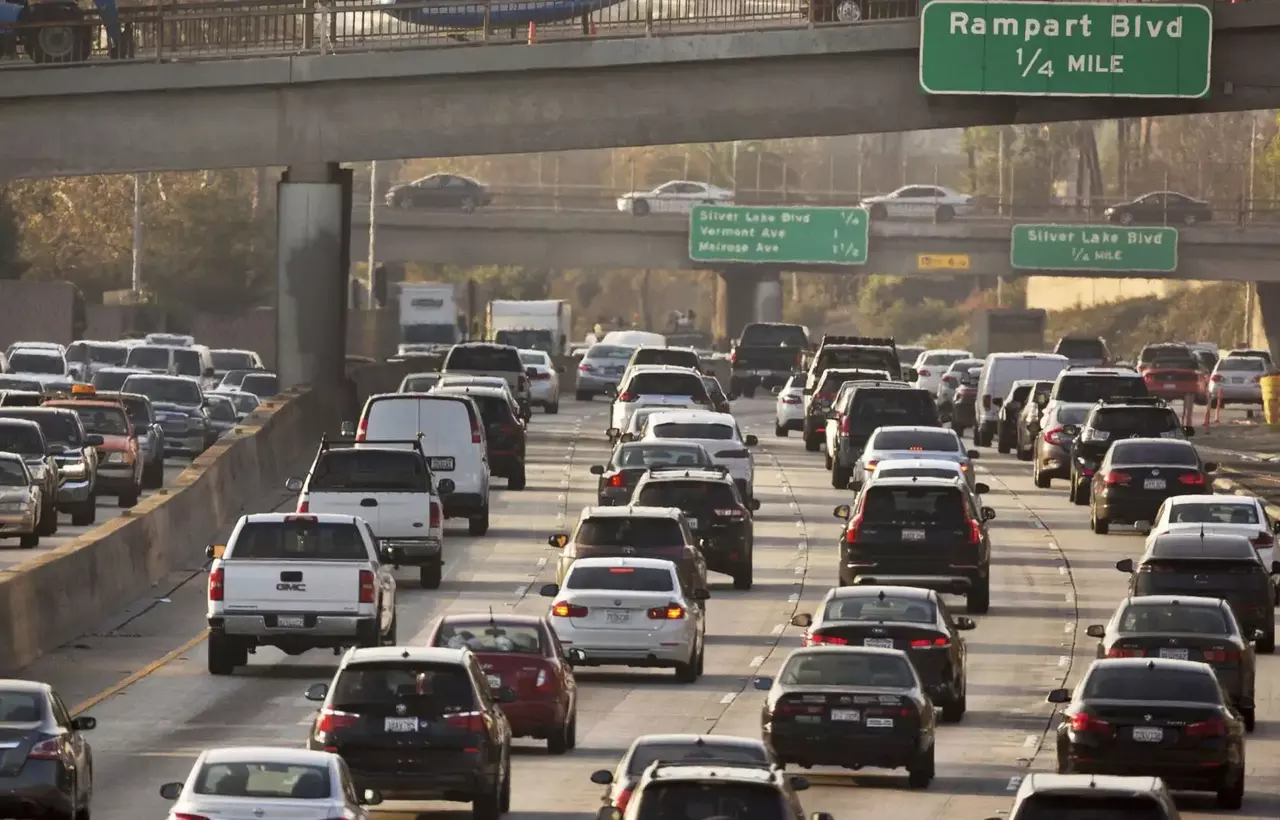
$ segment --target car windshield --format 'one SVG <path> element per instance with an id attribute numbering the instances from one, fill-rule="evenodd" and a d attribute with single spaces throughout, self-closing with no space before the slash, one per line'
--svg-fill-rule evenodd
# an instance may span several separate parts
<path id="1" fill-rule="evenodd" d="M 1172 465 L 1199 468 L 1195 449 L 1188 444 L 1169 442 L 1137 442 L 1125 440 L 1118 442 L 1111 448 L 1111 466 Z"/>
<path id="2" fill-rule="evenodd" d="M 273 521 L 250 521 L 242 527 L 233 544 L 232 551 L 236 559 L 287 560 L 337 560 L 368 561 L 368 553 L 357 526 L 349 522 L 321 523 L 313 519 L 289 517 L 293 520 Z"/>
<path id="3" fill-rule="evenodd" d="M 1120 620 L 1118 631 L 1127 633 L 1140 632 L 1170 632 L 1221 635 L 1231 634 L 1224 614 L 1218 607 L 1200 606 L 1180 604 L 1149 604 L 1133 603 L 1126 608 Z"/>
<path id="4" fill-rule="evenodd" d="M 543 655 L 543 648 L 540 630 L 535 626 L 524 624 L 503 624 L 497 621 L 478 621 L 468 622 L 450 621 L 442 624 L 437 634 L 434 645 L 458 649 L 467 648 L 474 652 Z"/>
<path id="5" fill-rule="evenodd" d="M 823 651 L 792 654 L 779 675 L 779 682 L 784 685 L 806 686 L 877 687 L 907 688 L 914 685 L 914 678 L 908 661 L 899 656 L 871 652 Z"/>
<path id="6" fill-rule="evenodd" d="M 662 547 L 681 546 L 685 543 L 683 533 L 678 521 L 672 518 L 643 516 L 639 517 L 602 516 L 587 519 L 581 523 L 573 539 L 578 545 L 605 547 Z"/>
<path id="7" fill-rule="evenodd" d="M 1056 399 L 1063 402 L 1092 404 L 1100 399 L 1109 398 L 1121 398 L 1144 397 L 1148 395 L 1145 382 L 1141 377 L 1114 375 L 1094 375 L 1064 374 L 1058 384 Z"/>
<path id="8" fill-rule="evenodd" d="M 590 347 L 584 357 L 584 359 L 589 359 L 628 360 L 633 352 L 634 348 L 622 346 L 597 344 Z"/>
<path id="9" fill-rule="evenodd" d="M 252 373 L 246 375 L 239 388 L 243 391 L 252 393 L 261 398 L 268 398 L 276 395 L 280 392 L 278 376 L 274 374 L 260 373 Z"/>
<path id="10" fill-rule="evenodd" d="M 884 426 L 912 425 L 916 424 L 927 425 L 936 424 L 937 418 L 934 401 L 927 391 L 908 389 L 871 389 L 863 388 L 856 391 L 849 410 L 850 426 L 865 432 Z M 949 449 L 955 450 L 954 437 L 945 436 L 951 440 Z M 886 433 L 882 438 L 896 434 Z"/>
<path id="11" fill-rule="evenodd" d="M 866 492 L 861 512 L 862 520 L 868 524 L 925 524 L 948 527 L 961 526 L 967 517 L 966 504 L 957 487 L 879 486 L 873 483 Z"/>
<path id="12" fill-rule="evenodd" d="M 873 437 L 869 449 L 888 451 L 919 451 L 956 453 L 962 450 L 958 436 L 950 431 L 904 430 L 900 431 L 882 430 Z"/>
<path id="13" fill-rule="evenodd" d="M 441 378 L 439 374 L 433 374 L 424 376 L 410 377 L 406 378 L 402 384 L 400 392 L 410 393 L 419 392 L 426 392 L 430 390 L 438 384 Z"/>
<path id="14" fill-rule="evenodd" d="M 332 709 L 379 717 L 394 715 L 439 718 L 452 714 L 475 711 L 475 692 L 466 668 L 459 664 L 413 662 L 407 659 L 381 663 L 364 663 L 349 665 L 340 673 L 331 701 Z"/>
<path id="15" fill-rule="evenodd" d="M 1162 667 L 1149 667 L 1145 664 L 1140 666 L 1098 665 L 1089 673 L 1083 686 L 1083 699 L 1150 701 L 1153 692 L 1158 692 L 1161 700 L 1187 702 L 1220 703 L 1219 685 L 1212 672 L 1205 666 L 1204 671 Z"/>
<path id="16" fill-rule="evenodd" d="M 1181 431 L 1182 426 L 1178 417 L 1171 409 L 1159 407 L 1123 407 L 1100 409 L 1093 414 L 1091 425 L 1095 429 L 1108 432 L 1135 431 L 1157 433 Z"/>
<path id="17" fill-rule="evenodd" d="M 46 717 L 46 702 L 44 696 L 36 692 L 24 691 L 10 691 L 0 690 L 0 725 L 11 724 L 28 724 L 41 722 Z"/>
<path id="18" fill-rule="evenodd" d="M 124 383 L 134 373 L 115 371 L 100 371 L 92 376 L 91 383 L 95 389 L 102 392 L 117 391 L 122 387 Z"/>
<path id="19" fill-rule="evenodd" d="M 8 375 L 0 375 L 0 389 L 39 392 L 43 389 L 40 382 L 36 381 Z"/>
<path id="20" fill-rule="evenodd" d="M 736 429 L 728 424 L 710 423 L 680 422 L 665 422 L 652 426 L 654 437 L 665 439 L 669 438 L 682 439 L 715 440 L 731 441 L 736 439 Z"/>
<path id="21" fill-rule="evenodd" d="M 1256 525 L 1260 523 L 1255 503 L 1207 502 L 1187 502 L 1183 501 L 1172 506 L 1169 515 L 1169 522 L 1176 524 L 1192 523 Z"/>
<path id="22" fill-rule="evenodd" d="M 547 366 L 547 361 L 546 354 L 541 352 L 533 352 L 521 351 L 519 355 L 522 363 L 528 366 Z"/>
<path id="23" fill-rule="evenodd" d="M 240 392 L 242 393 L 231 394 L 230 398 L 238 413 L 245 414 L 253 412 L 260 404 L 260 398 L 253 394 Z"/>
<path id="24" fill-rule="evenodd" d="M 886 621 L 934 624 L 936 620 L 935 605 L 931 600 L 914 597 L 906 597 L 890 594 L 874 596 L 870 595 L 847 598 L 834 598 L 829 601 L 822 617 L 823 621 Z"/>
<path id="25" fill-rule="evenodd" d="M 121 392 L 130 392 L 145 395 L 153 402 L 176 404 L 188 406 L 200 406 L 203 400 L 201 389 L 196 382 L 185 379 L 165 378 L 150 376 L 131 376 L 122 384 Z"/>
<path id="26" fill-rule="evenodd" d="M 798 325 L 776 324 L 749 324 L 743 329 L 739 342 L 741 346 L 773 346 L 802 348 L 808 346 L 808 339 L 803 327 Z"/>
<path id="27" fill-rule="evenodd" d="M 68 361 L 83 361 L 87 351 L 91 363 L 117 366 L 121 366 L 125 363 L 129 348 L 123 345 L 100 345 L 75 342 L 68 347 L 66 357 Z"/>
<path id="28" fill-rule="evenodd" d="M 572 566 L 565 582 L 565 589 L 655 592 L 672 592 L 675 588 L 671 572 L 666 569 L 649 567 L 603 566 L 585 566 L 577 564 Z"/>
<path id="29" fill-rule="evenodd" d="M 33 373 L 62 375 L 66 373 L 66 366 L 65 361 L 59 354 L 26 351 L 14 353 L 9 359 L 9 368 L 13 371 L 19 373 Z"/>
<path id="30" fill-rule="evenodd" d="M 629 381 L 625 392 L 635 395 L 660 395 L 683 396 L 706 400 L 706 391 L 701 379 L 698 375 L 686 372 L 657 372 L 637 372 Z"/>
<path id="31" fill-rule="evenodd" d="M 82 442 L 80 425 L 75 414 L 69 410 L 60 412 L 48 409 L 26 408 L 0 409 L 0 419 L 7 418 L 25 419 L 36 422 L 40 427 L 47 442 L 72 447 L 80 447 Z"/>
<path id="32" fill-rule="evenodd" d="M 645 743 L 636 747 L 627 762 L 626 771 L 629 776 L 637 777 L 654 763 L 685 763 L 696 766 L 700 761 L 759 763 L 769 763 L 769 757 L 762 745 L 718 742 L 714 736 L 700 736 L 697 742 L 661 742 Z"/>
<path id="33" fill-rule="evenodd" d="M 170 349 L 162 347 L 136 346 L 129 350 L 126 360 L 128 366 L 152 370 L 167 370 L 170 363 Z"/>
<path id="34" fill-rule="evenodd" d="M 435 345 L 444 345 L 451 344 L 457 340 L 458 334 L 458 329 L 455 325 L 446 323 L 437 323 L 433 324 L 415 324 L 402 326 L 403 340 L 408 343 Z"/>
<path id="35" fill-rule="evenodd" d="M 739 505 L 732 487 L 724 482 L 688 480 L 686 481 L 655 481 L 647 483 L 641 487 L 637 496 L 637 503 L 643 506 L 674 507 L 685 509 L 711 508 L 722 509 L 736 509 Z"/>
<path id="36" fill-rule="evenodd" d="M 776 786 L 763 784 L 739 782 L 727 783 L 694 781 L 657 782 L 646 787 L 636 820 L 746 820 L 785 820 L 793 816 L 788 810 Z"/>
<path id="37" fill-rule="evenodd" d="M 1263 359 L 1251 357 L 1229 357 L 1220 360 L 1217 365 L 1217 371 L 1252 372 L 1264 372 L 1267 368 L 1267 364 Z"/>
<path id="38" fill-rule="evenodd" d="M 353 490 L 368 492 L 382 491 L 427 493 L 430 489 L 430 472 L 424 460 L 417 452 L 406 450 L 385 451 L 361 448 L 328 450 L 321 454 L 310 478 L 308 489 L 313 492 Z"/>
<path id="39" fill-rule="evenodd" d="M 0 486 L 11 487 L 22 487 L 27 485 L 27 477 L 22 463 L 12 459 L 0 459 Z M 0 451 L 7 449 L 0 443 Z"/>
<path id="40" fill-rule="evenodd" d="M 86 432 L 90 434 L 106 436 L 127 436 L 130 432 L 130 426 L 123 408 L 117 408 L 79 405 L 74 408 Z"/>
<path id="41" fill-rule="evenodd" d="M 641 444 L 621 445 L 614 459 L 614 465 L 620 468 L 635 468 L 665 465 L 696 466 L 706 466 L 710 464 L 710 460 L 701 447 L 685 447 L 665 445 Z"/>
<path id="42" fill-rule="evenodd" d="M 1095 359 L 1100 360 L 1106 358 L 1107 350 L 1105 345 L 1100 339 L 1073 339 L 1065 338 L 1060 340 L 1054 352 L 1059 355 L 1065 356 L 1070 359 Z"/>
<path id="43" fill-rule="evenodd" d="M 459 345 L 452 348 L 447 358 L 445 366 L 445 370 L 467 370 L 474 371 L 523 372 L 524 368 L 517 351 L 510 347 L 466 345 Z M 538 347 L 521 341 L 518 346 L 527 347 Z"/>
<path id="44" fill-rule="evenodd" d="M 1100 789 L 1098 794 L 1065 794 L 1052 792 L 1032 795 L 1019 805 L 1016 816 L 1019 820 L 1168 820 L 1169 816 L 1159 801 L 1153 797 L 1124 794 L 1110 794 Z"/>
<path id="45" fill-rule="evenodd" d="M 236 421 L 236 411 L 230 400 L 220 397 L 209 397 L 207 405 L 208 414 L 211 420 L 221 422 L 228 422 L 232 423 Z"/>
<path id="46" fill-rule="evenodd" d="M 269 762 L 222 762 L 203 765 L 193 789 L 196 794 L 243 798 L 329 800 L 331 796 L 330 776 L 327 767 Z"/>
<path id="47" fill-rule="evenodd" d="M 7 452 L 27 456 L 45 456 L 45 449 L 39 431 L 25 424 L 4 423 L 0 418 L 0 452 Z"/>

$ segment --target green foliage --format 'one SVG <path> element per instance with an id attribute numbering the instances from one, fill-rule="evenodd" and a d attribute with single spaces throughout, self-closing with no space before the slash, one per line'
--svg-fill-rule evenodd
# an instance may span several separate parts
<path id="1" fill-rule="evenodd" d="M 27 269 L 27 265 L 21 254 L 21 229 L 7 189 L 0 189 L 0 280 L 10 280 L 19 279 Z"/>

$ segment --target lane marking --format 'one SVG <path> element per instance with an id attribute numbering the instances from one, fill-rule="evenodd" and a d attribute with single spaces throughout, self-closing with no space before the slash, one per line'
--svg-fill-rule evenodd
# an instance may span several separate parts
<path id="1" fill-rule="evenodd" d="M 1065 565 L 1058 565 L 1058 573 L 1063 576 L 1066 576 L 1067 572 L 1067 569 Z"/>
<path id="2" fill-rule="evenodd" d="M 749 666 L 753 668 L 757 668 L 762 665 L 765 659 L 764 656 L 757 655 L 749 662 Z"/>
<path id="3" fill-rule="evenodd" d="M 1075 631 L 1076 627 L 1076 622 L 1066 622 L 1064 629 L 1064 633 L 1070 633 Z"/>
<path id="4" fill-rule="evenodd" d="M 196 647 L 208 637 L 208 630 L 204 629 L 199 635 L 189 639 L 186 643 L 134 672 L 122 680 L 71 708 L 71 714 L 75 716 L 118 694 Z"/>
<path id="5" fill-rule="evenodd" d="M 1059 668 L 1065 668 L 1069 666 L 1071 660 L 1070 656 L 1065 656 L 1059 656 L 1058 665 Z"/>
<path id="6" fill-rule="evenodd" d="M 523 596 L 530 586 L 526 584 L 515 587 L 515 595 L 519 596 Z"/>
<path id="7" fill-rule="evenodd" d="M 788 598 L 788 604 L 794 604 L 798 603 L 800 597 L 798 593 L 792 593 Z"/>
<path id="8" fill-rule="evenodd" d="M 781 634 L 785 629 L 785 624 L 780 623 L 775 625 L 771 631 L 772 636 L 777 636 Z"/>
<path id="9" fill-rule="evenodd" d="M 724 694 L 720 700 L 720 704 L 725 705 L 732 703 L 736 698 L 736 693 L 731 692 Z"/>
<path id="10" fill-rule="evenodd" d="M 799 576 L 804 574 L 806 570 L 803 565 L 799 565 L 795 567 L 795 575 Z"/>
<path id="11" fill-rule="evenodd" d="M 1030 748 L 1035 746 L 1038 744 L 1039 740 L 1038 736 L 1034 735 L 1027 735 L 1024 741 L 1023 746 L 1025 748 Z"/>
<path id="12" fill-rule="evenodd" d="M 1012 792 L 1018 789 L 1022 780 L 1022 776 L 1018 775 L 1010 777 L 1005 790 Z"/>

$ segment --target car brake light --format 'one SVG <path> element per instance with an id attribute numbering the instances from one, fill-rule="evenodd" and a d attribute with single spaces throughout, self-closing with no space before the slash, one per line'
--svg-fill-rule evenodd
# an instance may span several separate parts
<path id="1" fill-rule="evenodd" d="M 917 639 L 910 642 L 910 648 L 918 648 L 945 647 L 949 645 L 949 639 L 945 637 L 939 637 L 932 639 Z"/>
<path id="2" fill-rule="evenodd" d="M 478 418 L 471 414 L 470 410 L 468 410 L 469 418 L 471 429 L 471 439 L 473 444 L 478 444 L 482 442 L 481 430 Z"/>
<path id="3" fill-rule="evenodd" d="M 306 523 L 317 523 L 318 519 L 315 515 L 303 514 L 304 515 L 294 514 L 292 515 L 286 515 L 283 520 L 289 523 L 301 522 Z"/>
<path id="4" fill-rule="evenodd" d="M 1110 486 L 1115 485 L 1127 485 L 1131 480 L 1131 476 L 1126 473 L 1112 470 L 1107 472 L 1103 478 L 1105 484 Z"/>
<path id="5" fill-rule="evenodd" d="M 875 470 L 880 460 L 876 459 L 872 459 L 865 462 L 864 466 L 866 470 Z"/>
<path id="6" fill-rule="evenodd" d="M 971 519 L 967 520 L 968 528 L 968 544 L 975 545 L 981 543 L 981 526 L 979 521 Z"/>
<path id="7" fill-rule="evenodd" d="M 1210 380 L 1215 383 L 1220 382 L 1224 379 L 1220 374 L 1213 374 Z"/>
<path id="8" fill-rule="evenodd" d="M 858 514 L 849 520 L 845 534 L 845 542 L 851 544 L 856 543 L 858 535 L 858 531 L 862 521 L 862 515 Z"/>
<path id="9" fill-rule="evenodd" d="M 1044 440 L 1048 443 L 1055 446 L 1059 446 L 1063 444 L 1063 435 L 1064 427 L 1060 426 L 1046 431 L 1043 435 Z"/>
<path id="10" fill-rule="evenodd" d="M 34 745 L 28 753 L 28 758 L 48 760 L 57 760 L 60 756 L 60 746 L 59 741 L 55 738 L 51 738 L 42 741 Z"/>
<path id="11" fill-rule="evenodd" d="M 732 364 L 737 361 L 737 352 L 735 351 L 730 352 L 729 360 Z"/>
<path id="12" fill-rule="evenodd" d="M 210 601 L 223 601 L 225 592 L 225 577 L 224 568 L 218 567 L 211 571 L 209 578 L 208 589 L 208 597 Z"/>
<path id="13" fill-rule="evenodd" d="M 626 391 L 618 396 L 618 400 L 624 402 L 631 402 L 636 400 L 640 397 L 637 394 L 630 391 Z"/>
<path id="14" fill-rule="evenodd" d="M 355 438 L 356 441 L 363 441 L 367 438 L 368 418 L 367 414 L 361 418 Z"/>
<path id="15" fill-rule="evenodd" d="M 1108 722 L 1083 713 L 1078 713 L 1073 715 L 1070 721 L 1070 730 L 1076 732 L 1093 733 L 1097 733 L 1101 734 L 1110 733 L 1112 729 Z"/>
<path id="16" fill-rule="evenodd" d="M 305 514 L 309 513 L 309 500 L 305 499 L 300 500 L 296 510 L 296 514 Z"/>
<path id="17" fill-rule="evenodd" d="M 1235 663 L 1240 661 L 1240 654 L 1238 651 L 1229 649 L 1208 649 L 1202 651 L 1202 658 L 1205 663 Z"/>
<path id="18" fill-rule="evenodd" d="M 615 800 L 615 806 L 620 812 L 624 812 L 628 804 L 632 794 L 632 787 L 620 790 Z"/>
<path id="19" fill-rule="evenodd" d="M 612 487 L 621 487 L 625 486 L 625 477 L 620 473 L 609 477 L 607 482 L 607 486 Z"/>
<path id="20" fill-rule="evenodd" d="M 917 372 L 920 377 L 926 377 L 926 378 L 931 376 L 931 372 L 926 369 L 922 369 Z"/>
<path id="21" fill-rule="evenodd" d="M 370 570 L 360 570 L 359 575 L 359 603 L 374 603 L 375 593 L 375 582 L 374 573 Z"/>
<path id="22" fill-rule="evenodd" d="M 782 403 L 786 405 L 798 405 L 802 404 L 802 398 L 795 396 L 787 396 L 782 398 Z"/>
<path id="23" fill-rule="evenodd" d="M 482 715 L 478 712 L 469 712 L 471 713 L 454 714 L 446 716 L 446 724 L 451 727 L 464 730 L 473 733 L 479 733 L 487 731 Z"/>
<path id="24" fill-rule="evenodd" d="M 433 501 L 430 504 L 429 523 L 429 527 L 434 529 L 441 526 L 441 510 L 440 506 L 437 502 Z"/>
<path id="25" fill-rule="evenodd" d="M 186 813 L 174 813 L 169 816 L 174 820 L 210 820 L 205 816 Z"/>
<path id="26" fill-rule="evenodd" d="M 319 720 L 316 729 L 317 733 L 328 734 L 340 729 L 352 728 L 358 725 L 360 715 L 326 708 L 321 711 Z"/>
<path id="27" fill-rule="evenodd" d="M 558 617 L 582 618 L 587 616 L 588 612 L 588 608 L 584 606 L 578 605 L 563 601 L 554 604 L 552 608 L 552 615 Z"/>
<path id="28" fill-rule="evenodd" d="M 820 633 L 817 633 L 806 636 L 806 645 L 848 645 L 849 640 L 835 636 L 824 635 Z"/>
<path id="29" fill-rule="evenodd" d="M 1144 657 L 1146 654 L 1145 649 L 1128 647 L 1113 647 L 1107 650 L 1107 658 L 1123 658 Z"/>
<path id="30" fill-rule="evenodd" d="M 1185 731 L 1187 736 L 1192 737 L 1221 737 L 1227 735 L 1227 726 L 1223 719 L 1215 717 L 1205 721 L 1194 723 L 1188 726 Z"/>
<path id="31" fill-rule="evenodd" d="M 1203 474 L 1199 473 L 1184 473 L 1178 477 L 1181 484 L 1192 486 L 1202 486 L 1206 483 Z"/>
<path id="32" fill-rule="evenodd" d="M 851 425 L 850 416 L 847 414 L 841 414 L 839 418 L 839 433 L 842 435 L 849 435 L 851 432 Z"/>
<path id="33" fill-rule="evenodd" d="M 684 619 L 686 614 L 684 607 L 674 601 L 663 607 L 656 607 L 649 609 L 647 614 L 649 619 L 656 620 L 677 620 Z"/>
<path id="34" fill-rule="evenodd" d="M 1256 549 L 1271 548 L 1274 544 L 1274 537 L 1269 532 L 1260 532 L 1251 542 Z"/>
<path id="35" fill-rule="evenodd" d="M 579 364 L 579 371 L 585 373 L 589 373 L 593 371 L 593 367 L 590 365 L 585 363 Z"/>

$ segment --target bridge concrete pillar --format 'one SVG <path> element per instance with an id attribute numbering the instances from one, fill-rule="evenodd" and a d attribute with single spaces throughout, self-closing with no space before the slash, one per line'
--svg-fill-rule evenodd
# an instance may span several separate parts
<path id="1" fill-rule="evenodd" d="M 1245 342 L 1252 346 L 1270 349 L 1273 361 L 1280 361 L 1280 282 L 1257 282 L 1255 286 L 1255 308 L 1252 337 Z"/>
<path id="2" fill-rule="evenodd" d="M 352 171 L 341 169 L 337 163 L 289 166 L 277 186 L 277 286 L 276 317 L 277 369 L 283 389 L 307 383 L 315 386 L 336 385 L 344 378 L 352 199 Z"/>
<path id="3" fill-rule="evenodd" d="M 772 269 L 761 269 L 754 267 L 738 267 L 719 271 L 716 284 L 716 308 L 712 323 L 714 336 L 718 339 L 733 339 L 738 337 L 746 324 L 753 322 L 776 322 L 782 320 L 782 291 L 780 270 Z"/>

